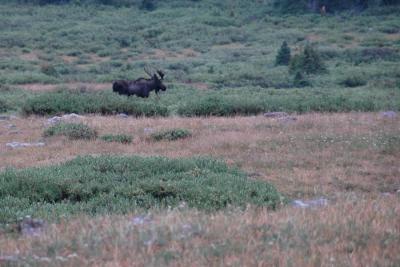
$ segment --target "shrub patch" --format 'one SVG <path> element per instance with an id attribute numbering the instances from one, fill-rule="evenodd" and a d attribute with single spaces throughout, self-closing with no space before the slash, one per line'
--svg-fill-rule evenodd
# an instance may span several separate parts
<path id="1" fill-rule="evenodd" d="M 243 172 L 235 168 L 228 167 L 225 163 L 209 158 L 170 159 L 163 157 L 152 157 L 86 156 L 76 158 L 60 165 L 19 170 L 9 169 L 0 173 L 0 223 L 8 222 L 27 215 L 44 218 L 51 218 L 79 213 L 97 214 L 102 213 L 124 213 L 139 209 L 174 207 L 185 201 L 188 207 L 212 211 L 224 208 L 229 205 L 243 207 L 250 204 L 275 208 L 280 201 L 281 196 L 273 186 L 263 181 L 249 180 Z"/>

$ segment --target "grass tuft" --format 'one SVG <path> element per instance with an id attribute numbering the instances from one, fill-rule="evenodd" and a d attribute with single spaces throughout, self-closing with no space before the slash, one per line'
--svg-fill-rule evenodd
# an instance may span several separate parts
<path id="1" fill-rule="evenodd" d="M 107 134 L 100 137 L 103 141 L 108 142 L 117 142 L 125 144 L 130 144 L 132 141 L 132 137 L 127 135 L 121 134 L 115 135 L 111 134 Z"/>
<path id="2" fill-rule="evenodd" d="M 157 132 L 151 134 L 151 138 L 156 141 L 166 140 L 169 141 L 174 141 L 180 139 L 182 139 L 193 136 L 190 130 L 179 128 L 175 128 L 177 129 L 172 129 L 164 130 Z"/>
<path id="3" fill-rule="evenodd" d="M 50 127 L 44 131 L 43 136 L 45 137 L 56 136 L 60 136 L 60 135 L 68 137 L 70 140 L 85 139 L 89 140 L 90 139 L 96 139 L 97 135 L 97 134 L 96 130 L 92 129 L 87 125 L 80 123 L 59 123 Z"/>

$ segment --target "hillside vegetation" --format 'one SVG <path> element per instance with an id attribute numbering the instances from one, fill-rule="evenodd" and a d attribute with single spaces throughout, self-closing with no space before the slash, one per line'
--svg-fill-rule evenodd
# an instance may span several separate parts
<path id="1" fill-rule="evenodd" d="M 109 5 L 79 5 L 75 2 L 61 5 L 1 4 L 0 15 L 1 32 L 0 67 L 1 96 L 0 111 L 20 110 L 21 105 L 27 114 L 48 114 L 73 112 L 108 114 L 118 112 L 124 112 L 136 115 L 165 115 L 178 113 L 184 115 L 213 115 L 255 114 L 265 111 L 372 111 L 387 109 L 398 110 L 400 101 L 398 64 L 399 60 L 400 24 L 398 18 L 398 6 L 369 8 L 357 13 L 346 11 L 322 16 L 318 13 L 306 13 L 294 16 L 281 14 L 273 1 L 256 2 L 226 1 L 159 1 L 152 12 L 135 5 L 116 7 Z M 152 101 L 128 100 L 108 94 L 105 99 L 90 90 L 98 83 L 105 83 L 104 88 L 111 92 L 111 81 L 118 79 L 134 79 L 144 76 L 143 68 L 147 64 L 165 70 L 168 90 L 161 98 L 161 102 L 154 105 Z M 300 55 L 309 44 L 315 50 L 324 65 L 324 72 L 310 73 L 296 55 Z M 287 43 L 294 61 L 288 66 L 275 64 L 279 48 L 283 42 Z M 39 93 L 42 84 L 51 84 L 63 91 L 78 89 L 75 93 L 66 95 Z M 35 88 L 35 92 L 19 92 L 18 87 Z M 215 104 L 220 102 L 223 110 L 212 109 Z M 68 99 L 62 104 L 54 104 L 64 97 Z M 81 107 L 76 101 L 87 102 Z M 200 99 L 199 103 L 193 103 L 192 99 Z M 84 83 L 74 87 L 77 82 Z"/>

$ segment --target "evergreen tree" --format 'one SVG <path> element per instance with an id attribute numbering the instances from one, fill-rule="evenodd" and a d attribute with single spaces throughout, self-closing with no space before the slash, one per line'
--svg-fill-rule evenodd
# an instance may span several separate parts
<path id="1" fill-rule="evenodd" d="M 300 88 L 302 87 L 311 86 L 311 84 L 303 75 L 300 71 L 298 71 L 295 76 L 293 82 L 293 86 L 296 87 Z"/>
<path id="2" fill-rule="evenodd" d="M 291 51 L 286 41 L 284 41 L 281 46 L 276 57 L 275 64 L 276 66 L 281 65 L 289 65 L 289 64 L 291 57 Z"/>
<path id="3" fill-rule="evenodd" d="M 300 72 L 308 74 L 313 74 L 322 73 L 327 71 L 325 66 L 318 52 L 309 44 L 307 44 L 304 50 L 301 54 L 294 56 L 290 62 L 289 68 L 289 72 L 291 73 L 295 73 Z"/>

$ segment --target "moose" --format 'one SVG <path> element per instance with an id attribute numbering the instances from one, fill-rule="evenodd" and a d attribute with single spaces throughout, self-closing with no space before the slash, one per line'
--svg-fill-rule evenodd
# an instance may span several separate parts
<path id="1" fill-rule="evenodd" d="M 135 80 L 120 80 L 114 81 L 113 86 L 113 91 L 121 95 L 126 95 L 128 96 L 135 95 L 139 97 L 145 98 L 149 97 L 150 92 L 154 90 L 157 96 L 159 91 L 164 91 L 168 88 L 163 84 L 163 80 L 165 75 L 163 71 L 157 69 L 155 73 L 151 73 L 145 66 L 144 71 L 150 76 L 150 80 L 142 77 Z"/>

